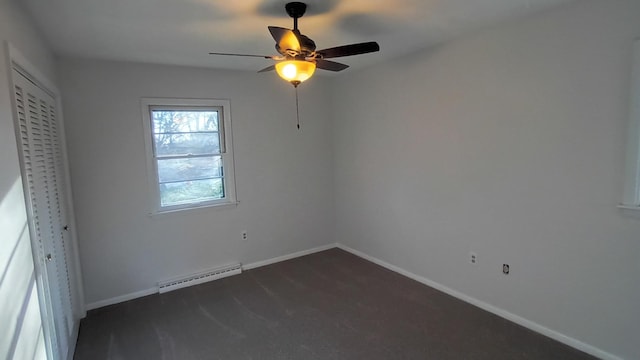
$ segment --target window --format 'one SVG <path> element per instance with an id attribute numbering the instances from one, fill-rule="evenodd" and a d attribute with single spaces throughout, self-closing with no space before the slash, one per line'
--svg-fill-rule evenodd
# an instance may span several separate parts
<path id="1" fill-rule="evenodd" d="M 153 205 L 152 212 L 156 213 L 191 208 L 229 204 L 235 203 L 235 191 L 229 102 L 222 100 L 162 99 L 143 99 L 142 104 L 148 163 L 148 168 Z"/>
<path id="2" fill-rule="evenodd" d="M 626 171 L 625 178 L 625 190 L 623 202 L 620 207 L 628 209 L 640 210 L 640 40 L 636 40 L 634 46 L 634 57 L 632 79 L 632 85 L 630 102 L 631 106 L 630 113 L 627 149 Z"/>

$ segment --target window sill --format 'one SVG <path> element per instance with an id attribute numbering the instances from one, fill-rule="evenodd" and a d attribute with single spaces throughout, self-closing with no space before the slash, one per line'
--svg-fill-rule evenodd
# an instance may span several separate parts
<path id="1" fill-rule="evenodd" d="M 215 211 L 228 209 L 237 207 L 239 203 L 237 200 L 233 202 L 222 203 L 216 204 L 212 204 L 183 208 L 174 209 L 168 210 L 158 210 L 148 213 L 148 217 L 162 217 L 174 215 L 183 215 L 189 213 L 209 211 Z"/>

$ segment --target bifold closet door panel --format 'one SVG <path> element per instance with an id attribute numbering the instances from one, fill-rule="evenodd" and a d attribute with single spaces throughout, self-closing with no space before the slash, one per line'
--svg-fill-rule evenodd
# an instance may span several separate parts
<path id="1" fill-rule="evenodd" d="M 73 300 L 69 272 L 71 253 L 66 233 L 68 228 L 66 210 L 64 204 L 64 176 L 59 128 L 55 98 L 14 69 L 13 76 L 20 152 L 30 224 L 30 229 L 34 245 L 33 250 L 36 254 L 35 258 L 38 263 L 36 270 L 41 272 L 40 278 L 44 285 L 45 310 L 42 314 L 48 314 L 51 326 L 48 332 L 52 351 L 64 358 L 68 352 L 74 327 Z"/>

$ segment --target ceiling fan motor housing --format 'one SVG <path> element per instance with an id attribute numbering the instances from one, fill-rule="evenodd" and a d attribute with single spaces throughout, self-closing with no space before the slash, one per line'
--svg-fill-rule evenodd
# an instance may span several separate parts
<path id="1" fill-rule="evenodd" d="M 316 50 L 316 46 L 315 42 L 306 36 L 301 34 L 299 32 L 296 34 L 299 42 L 300 42 L 301 54 L 302 55 L 306 57 L 310 56 Z"/>

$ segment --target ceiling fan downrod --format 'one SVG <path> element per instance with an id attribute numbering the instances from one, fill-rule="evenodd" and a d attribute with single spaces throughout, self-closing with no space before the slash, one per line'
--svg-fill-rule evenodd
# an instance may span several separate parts
<path id="1" fill-rule="evenodd" d="M 299 2 L 290 2 L 285 5 L 285 9 L 288 15 L 294 19 L 294 27 L 293 31 L 298 31 L 298 18 L 302 17 L 305 14 L 307 6 L 305 3 Z"/>

